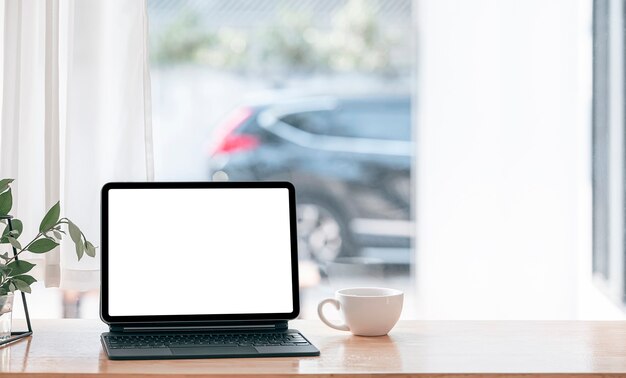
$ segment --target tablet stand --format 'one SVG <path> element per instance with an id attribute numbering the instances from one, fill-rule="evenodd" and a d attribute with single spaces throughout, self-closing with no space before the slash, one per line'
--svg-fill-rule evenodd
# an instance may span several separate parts
<path id="1" fill-rule="evenodd" d="M 28 331 L 11 332 L 11 336 L 7 339 L 0 342 L 0 346 L 6 345 L 27 337 L 33 334 L 26 299 L 24 292 L 20 292 L 21 294 L 25 315 Z M 13 231 L 12 216 L 10 215 L 4 215 L 0 217 L 1 220 L 8 220 L 8 225 L 9 231 Z M 13 246 L 12 248 L 14 257 L 17 262 L 18 259 L 17 254 L 17 250 Z"/>

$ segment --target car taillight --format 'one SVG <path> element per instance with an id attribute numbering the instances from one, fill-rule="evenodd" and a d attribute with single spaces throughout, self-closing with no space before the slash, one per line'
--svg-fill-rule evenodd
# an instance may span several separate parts
<path id="1" fill-rule="evenodd" d="M 242 134 L 238 135 L 227 135 L 215 149 L 211 155 L 244 151 L 253 149 L 259 144 L 258 137 L 251 135 Z"/>
<path id="2" fill-rule="evenodd" d="M 250 108 L 239 108 L 226 119 L 219 128 L 214 139 L 215 143 L 210 150 L 210 155 L 233 153 L 253 149 L 260 143 L 256 136 L 247 134 L 237 134 L 236 131 L 241 126 L 252 116 L 253 112 Z"/>

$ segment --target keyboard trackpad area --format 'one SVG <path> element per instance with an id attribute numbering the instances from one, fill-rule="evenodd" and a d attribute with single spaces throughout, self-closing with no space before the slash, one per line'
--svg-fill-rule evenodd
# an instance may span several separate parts
<path id="1" fill-rule="evenodd" d="M 197 347 L 169 347 L 173 355 L 202 356 L 219 356 L 234 355 L 232 356 L 243 355 L 258 354 L 257 350 L 253 347 L 239 346 L 228 346 L 222 347 L 201 346 Z"/>

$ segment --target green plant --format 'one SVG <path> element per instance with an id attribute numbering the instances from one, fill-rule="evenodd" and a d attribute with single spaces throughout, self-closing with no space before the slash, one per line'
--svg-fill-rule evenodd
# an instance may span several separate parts
<path id="1" fill-rule="evenodd" d="M 279 12 L 277 20 L 269 25 L 260 35 L 260 63 L 268 69 L 274 69 L 293 72 L 312 72 L 320 67 L 320 54 L 315 43 L 317 34 L 313 21 L 313 17 L 306 13 L 284 10 Z"/>
<path id="2" fill-rule="evenodd" d="M 36 265 L 22 259 L 18 260 L 14 258 L 27 251 L 37 254 L 47 253 L 57 247 L 66 233 L 61 226 L 66 225 L 71 239 L 75 245 L 78 261 L 86 254 L 91 257 L 95 257 L 96 247 L 88 241 L 83 233 L 70 219 L 60 216 L 60 201 L 51 207 L 41 221 L 38 234 L 28 243 L 23 244 L 18 240 L 22 234 L 23 224 L 21 220 L 14 218 L 11 221 L 14 230 L 9 230 L 7 219 L 0 220 L 5 226 L 0 237 L 0 244 L 10 244 L 16 251 L 16 256 L 7 252 L 0 254 L 0 295 L 5 295 L 17 290 L 28 293 L 32 292 L 29 286 L 37 280 L 27 273 Z M 0 182 L 0 216 L 7 216 L 12 208 L 13 200 L 10 184 L 15 180 L 3 178 Z"/>
<path id="3" fill-rule="evenodd" d="M 202 24 L 199 14 L 190 10 L 181 13 L 165 28 L 163 32 L 155 34 L 152 39 L 151 57 L 154 63 L 158 64 L 187 63 L 196 61 L 199 55 L 215 47 L 218 43 L 218 39 L 215 33 L 207 30 Z"/>

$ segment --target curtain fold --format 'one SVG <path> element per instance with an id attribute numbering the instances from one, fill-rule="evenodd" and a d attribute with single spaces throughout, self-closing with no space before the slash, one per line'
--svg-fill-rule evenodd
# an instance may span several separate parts
<path id="1" fill-rule="evenodd" d="M 2 111 L 0 135 L 0 149 L 2 156 L 0 159 L 0 173 L 13 172 L 17 170 L 17 162 L 15 150 L 17 149 L 16 143 L 19 120 L 20 96 L 20 62 L 21 54 L 20 50 L 21 44 L 21 1 L 6 1 L 4 5 L 3 52 L 3 81 L 2 90 L 3 94 Z"/>
<path id="2" fill-rule="evenodd" d="M 45 198 L 45 207 L 49 208 L 60 200 L 60 182 L 61 178 L 60 163 L 60 146 L 59 103 L 59 0 L 47 0 L 45 14 L 45 84 L 44 103 L 45 109 L 44 130 Z M 44 255 L 45 263 L 44 281 L 46 285 L 56 287 L 60 285 L 60 260 L 59 247 Z"/>
<path id="3" fill-rule="evenodd" d="M 67 0 L 6 0 L 4 4 L 3 75 L 1 84 L 3 96 L 0 141 L 0 176 L 16 178 L 14 215 L 25 221 L 24 237 L 33 236 L 39 221 L 49 207 L 60 199 L 64 215 L 78 224 L 95 245 L 100 246 L 100 188 L 106 181 L 144 181 L 153 179 L 152 146 L 148 60 L 146 0 L 83 0 L 79 1 Z M 66 242 L 59 250 L 45 255 L 42 274 L 46 285 L 81 290 L 96 288 L 99 284 L 99 259 L 84 258 L 78 263 L 72 244 Z"/>

